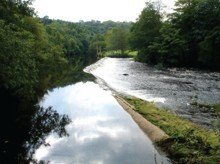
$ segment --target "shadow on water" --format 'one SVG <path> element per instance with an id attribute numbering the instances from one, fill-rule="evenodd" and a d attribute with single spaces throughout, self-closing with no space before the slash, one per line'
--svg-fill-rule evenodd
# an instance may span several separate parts
<path id="1" fill-rule="evenodd" d="M 66 136 L 68 135 L 65 128 L 71 121 L 68 116 L 64 114 L 60 114 L 55 110 L 51 106 L 46 108 L 40 107 L 39 105 L 35 105 L 36 101 L 31 102 L 29 101 L 19 99 L 13 92 L 8 90 L 3 87 L 0 87 L 0 94 L 2 114 L 0 116 L 0 163 L 25 163 L 36 162 L 33 158 L 33 154 L 36 152 L 34 151 L 40 147 L 38 146 L 44 145 L 49 146 L 45 141 L 46 136 L 47 136 L 51 133 L 56 133 L 60 137 Z M 71 83 L 75 83 L 78 81 L 83 81 L 92 80 L 95 78 L 91 75 L 80 72 L 71 76 L 67 77 L 60 82 L 55 85 L 61 87 Z M 51 90 L 55 86 L 51 86 Z M 38 94 L 42 96 L 42 93 Z"/>
<path id="2" fill-rule="evenodd" d="M 34 162 L 32 157 L 36 149 L 42 144 L 47 145 L 45 141 L 46 136 L 52 132 L 56 132 L 60 137 L 68 135 L 64 127 L 71 122 L 67 115 L 60 115 L 56 111 L 51 108 L 53 107 L 43 108 L 37 105 L 35 106 L 28 104 L 23 105 L 21 109 L 21 103 L 12 95 L 8 94 L 10 92 L 1 89 L 0 95 L 1 99 L 2 111 L 1 118 L 0 147 L 0 163 L 25 163 Z"/>
<path id="3" fill-rule="evenodd" d="M 0 94 L 2 114 L 0 116 L 0 163 L 37 163 L 37 161 L 33 159 L 33 155 L 38 148 L 42 145 L 49 146 L 49 144 L 45 142 L 46 137 L 51 133 L 55 134 L 59 137 L 69 136 L 66 130 L 66 126 L 72 121 L 67 115 L 58 113 L 53 107 L 49 106 L 45 108 L 34 104 L 37 104 L 37 100 L 27 101 L 25 97 L 23 100 L 15 95 L 14 92 L 4 88 L 5 87 L 0 87 Z M 54 87 L 60 87 L 80 81 L 94 80 L 94 77 L 92 75 L 84 73 L 81 71 L 77 71 L 79 72 L 69 74 L 71 75 L 63 78 L 62 81 L 59 81 L 49 86 L 49 90 L 53 90 Z M 40 91 L 36 97 L 42 97 L 46 91 Z"/>
<path id="4" fill-rule="evenodd" d="M 54 133 L 59 137 L 67 136 L 68 134 L 65 128 L 71 121 L 67 115 L 58 113 L 53 107 L 49 106 L 45 108 L 35 104 L 38 104 L 37 100 L 33 100 L 29 101 L 25 98 L 22 100 L 15 95 L 13 91 L 8 90 L 1 86 L 0 89 L 0 94 L 2 114 L 0 116 L 0 163 L 28 163 L 32 162 L 35 163 L 37 162 L 33 159 L 33 155 L 37 149 L 42 145 L 50 146 L 45 141 L 45 139 L 49 134 Z M 65 76 L 61 81 L 56 81 L 49 86 L 48 90 L 52 90 L 56 87 L 60 87 L 75 83 L 79 81 L 83 81 L 94 80 L 94 77 L 81 71 L 76 72 L 72 73 L 70 72 L 69 76 Z M 45 93 L 45 91 L 39 91 L 38 96 L 35 97 L 42 97 Z"/>

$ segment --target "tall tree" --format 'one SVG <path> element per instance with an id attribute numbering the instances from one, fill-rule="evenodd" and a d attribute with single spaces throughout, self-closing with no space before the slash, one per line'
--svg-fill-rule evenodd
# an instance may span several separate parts
<path id="1" fill-rule="evenodd" d="M 207 65 L 211 66 L 213 61 L 217 66 L 217 63 L 215 63 L 217 55 L 216 53 L 218 48 L 217 47 L 219 35 L 218 36 L 219 31 L 220 21 L 219 17 L 220 17 L 220 0 L 178 0 L 176 4 L 176 11 L 173 15 L 172 22 L 176 28 L 180 29 L 180 34 L 184 36 L 188 42 L 188 46 L 189 52 L 188 61 L 190 66 L 197 65 Z"/>
<path id="2" fill-rule="evenodd" d="M 128 32 L 125 30 L 121 28 L 114 28 L 108 31 L 107 32 L 105 36 L 105 38 L 106 46 L 107 50 L 120 50 L 122 55 L 123 55 L 125 51 L 127 48 L 127 42 Z"/>
<path id="3" fill-rule="evenodd" d="M 139 51 L 138 54 L 138 60 L 141 61 L 146 62 L 147 58 L 147 48 L 152 42 L 156 40 L 156 38 L 160 35 L 159 31 L 161 27 L 162 23 L 162 19 L 161 15 L 154 4 L 150 3 L 146 3 L 146 6 L 141 13 L 137 21 L 137 22 L 134 23 L 131 29 L 131 32 L 129 40 L 131 48 Z"/>

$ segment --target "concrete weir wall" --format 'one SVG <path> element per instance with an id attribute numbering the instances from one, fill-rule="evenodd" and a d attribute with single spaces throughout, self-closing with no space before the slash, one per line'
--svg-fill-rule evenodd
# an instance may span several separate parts
<path id="1" fill-rule="evenodd" d="M 131 105 L 121 97 L 119 96 L 114 96 L 115 98 L 122 107 L 130 114 L 133 119 L 139 126 L 148 136 L 153 142 L 157 142 L 168 138 L 170 137 L 162 130 L 147 120 L 145 118 L 135 111 L 133 106 Z"/>

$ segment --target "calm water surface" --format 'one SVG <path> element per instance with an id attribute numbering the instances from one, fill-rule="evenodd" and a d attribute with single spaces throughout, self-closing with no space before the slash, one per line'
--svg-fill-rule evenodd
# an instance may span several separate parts
<path id="1" fill-rule="evenodd" d="M 209 126 L 211 125 L 212 121 L 219 119 L 211 110 L 199 107 L 191 104 L 195 103 L 208 104 L 213 104 L 220 103 L 220 73 L 214 72 L 208 72 L 192 70 L 180 69 L 166 69 L 160 70 L 142 63 L 136 62 L 130 59 L 105 58 L 92 65 L 86 68 L 85 71 L 91 73 L 100 79 L 101 79 L 101 83 L 105 82 L 104 86 L 107 84 L 109 87 L 118 92 L 138 97 L 148 101 L 154 101 L 158 106 L 173 110 L 174 111 L 182 116 L 202 125 Z"/>
<path id="2" fill-rule="evenodd" d="M 81 83 L 81 82 L 74 85 L 67 86 L 62 88 L 57 88 L 45 95 L 40 105 L 46 108 L 51 106 L 61 114 L 66 114 L 70 117 L 72 121 L 66 128 L 69 135 L 70 136 L 61 138 L 53 134 L 47 137 L 46 142 L 50 144 L 50 146 L 41 146 L 36 152 L 34 156 L 37 160 L 49 161 L 52 163 L 97 164 L 147 164 L 161 163 L 165 164 L 170 162 L 168 160 L 164 155 L 160 155 L 148 137 L 142 132 L 138 126 L 116 101 L 110 91 L 103 90 L 99 85 L 92 82 Z"/>

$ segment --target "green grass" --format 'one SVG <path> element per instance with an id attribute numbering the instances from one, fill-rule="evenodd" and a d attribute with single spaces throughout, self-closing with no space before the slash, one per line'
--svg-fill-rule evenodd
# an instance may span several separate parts
<path id="1" fill-rule="evenodd" d="M 204 129 L 204 128 L 195 124 L 188 120 L 182 118 L 167 110 L 157 108 L 153 103 L 134 98 L 125 98 L 126 101 L 135 107 L 136 111 L 138 112 L 148 120 L 166 132 L 171 138 L 156 143 L 169 154 L 170 158 L 174 160 L 175 163 L 211 163 L 215 164 L 220 163 L 220 134 L 211 130 Z"/>
<path id="2" fill-rule="evenodd" d="M 213 107 L 217 114 L 220 116 L 220 104 L 215 104 L 217 105 L 213 105 Z"/>
<path id="3" fill-rule="evenodd" d="M 137 56 L 138 52 L 136 51 L 127 51 L 128 55 L 133 58 L 135 58 Z"/>
<path id="4" fill-rule="evenodd" d="M 121 58 L 133 58 L 137 55 L 137 51 L 125 51 L 125 53 L 123 54 L 121 54 L 121 51 L 108 51 L 104 53 L 105 58 L 106 57 Z"/>

